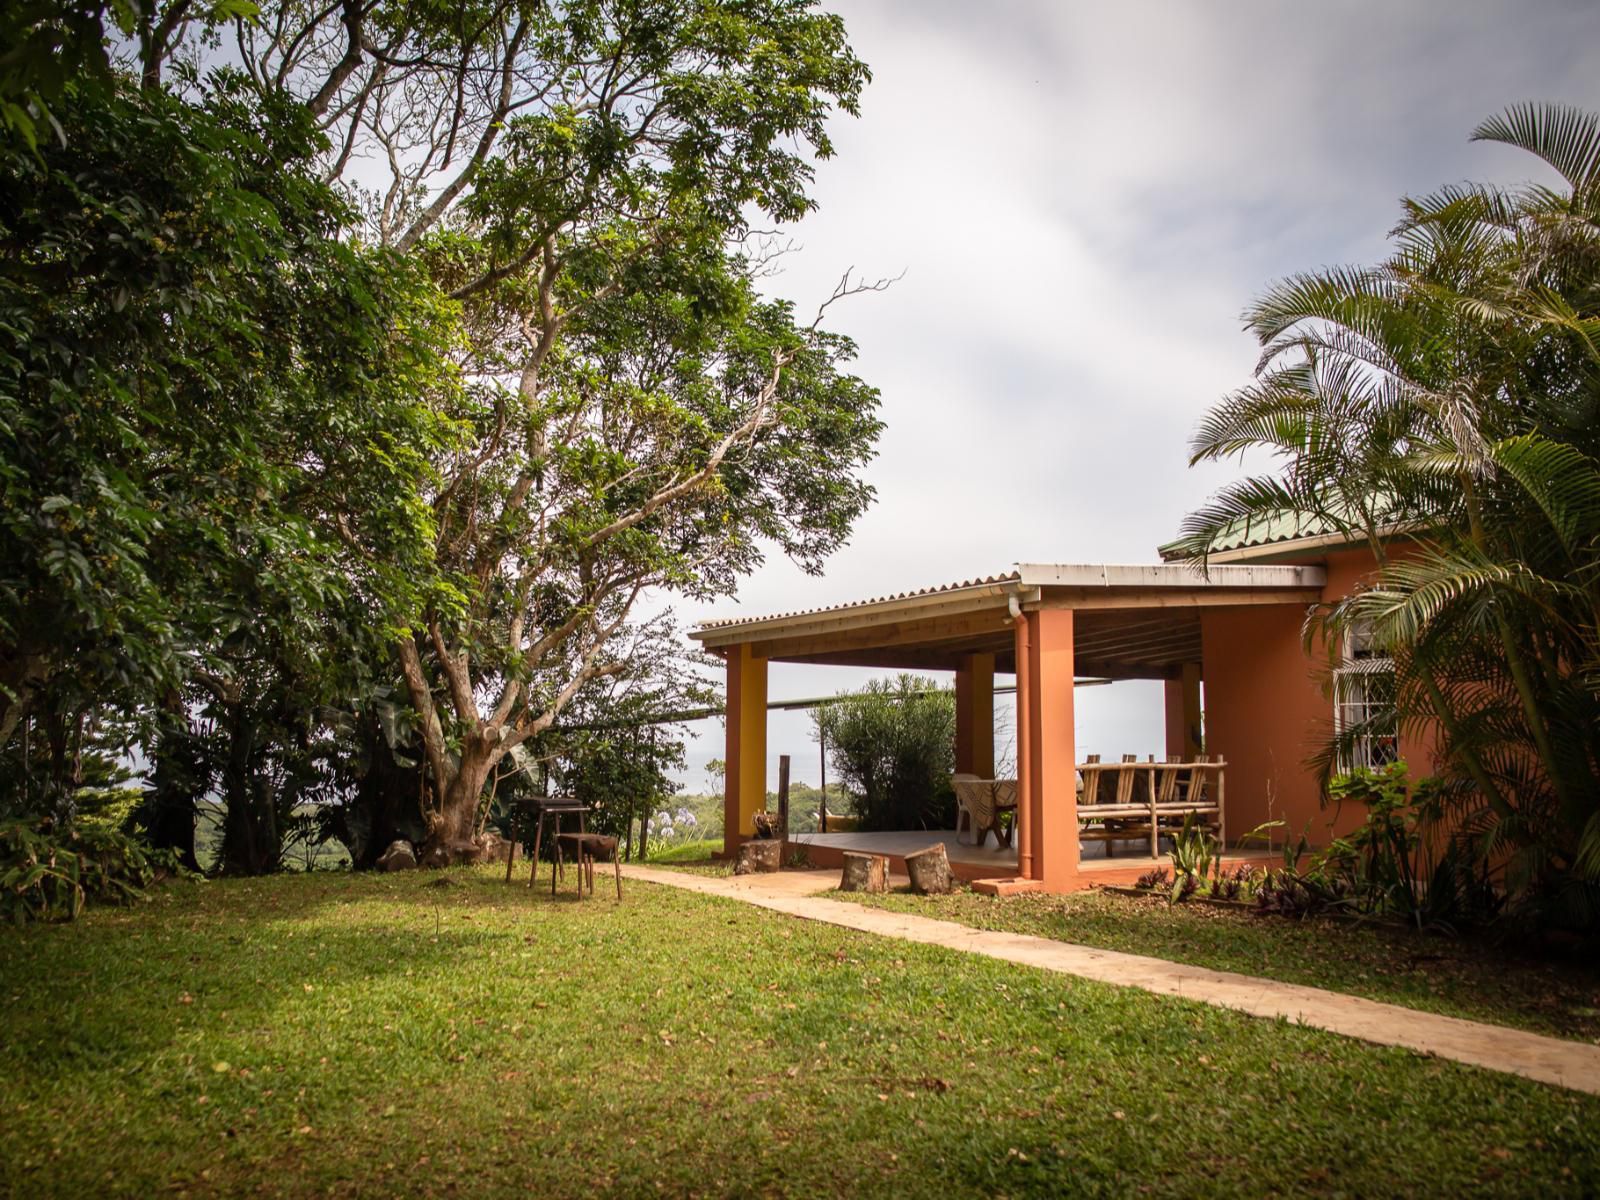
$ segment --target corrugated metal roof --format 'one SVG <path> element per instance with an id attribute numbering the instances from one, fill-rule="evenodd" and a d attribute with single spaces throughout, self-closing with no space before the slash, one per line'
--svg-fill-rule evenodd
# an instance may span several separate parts
<path id="1" fill-rule="evenodd" d="M 764 613 L 758 616 L 710 619 L 698 622 L 697 629 L 714 629 L 743 624 L 818 615 L 886 603 L 979 587 L 1015 583 L 1020 580 L 1020 572 L 1011 572 L 921 588 L 894 594 L 806 609 L 775 613 Z"/>
<path id="2" fill-rule="evenodd" d="M 1340 525 L 1322 516 L 1294 511 L 1281 511 L 1270 515 L 1252 517 L 1237 521 L 1214 542 L 1211 548 L 1214 553 L 1295 541 L 1304 538 L 1320 537 L 1341 532 Z M 1183 557 L 1178 541 L 1158 546 L 1158 552 L 1165 561 Z"/>

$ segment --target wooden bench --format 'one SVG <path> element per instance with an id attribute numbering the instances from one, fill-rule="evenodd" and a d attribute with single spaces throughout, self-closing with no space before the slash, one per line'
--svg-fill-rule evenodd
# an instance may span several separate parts
<path id="1" fill-rule="evenodd" d="M 1225 762 L 1202 757 L 1196 760 L 1140 763 L 1130 754 L 1120 763 L 1101 763 L 1095 755 L 1077 767 L 1084 781 L 1078 803 L 1079 839 L 1106 841 L 1108 856 L 1113 841 L 1148 837 L 1151 858 L 1159 856 L 1160 834 L 1176 832 L 1190 815 L 1208 818 L 1204 824 L 1215 829 L 1218 842 L 1225 841 L 1224 793 Z"/>

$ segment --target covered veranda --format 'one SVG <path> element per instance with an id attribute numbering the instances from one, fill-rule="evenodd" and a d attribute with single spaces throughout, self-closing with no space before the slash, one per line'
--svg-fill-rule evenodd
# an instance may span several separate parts
<path id="1" fill-rule="evenodd" d="M 934 840 L 944 840 L 959 875 L 1005 880 L 1004 890 L 1069 891 L 1148 868 L 1138 857 L 1087 861 L 1081 852 L 1077 792 L 1080 767 L 1075 742 L 1074 687 L 1079 678 L 1164 680 L 1166 747 L 1169 758 L 1194 759 L 1200 750 L 1201 685 L 1224 675 L 1230 688 L 1261 688 L 1258 703 L 1270 706 L 1273 681 L 1215 669 L 1216 646 L 1208 656 L 1207 617 L 1222 613 L 1282 637 L 1321 596 L 1326 574 L 1320 566 L 1214 566 L 1206 577 L 1182 565 L 1023 564 L 1007 574 L 824 609 L 705 623 L 691 635 L 727 663 L 725 851 L 753 834 L 753 816 L 766 807 L 768 678 L 770 663 L 809 663 L 954 673 L 956 697 L 956 771 L 993 778 L 995 675 L 1016 676 L 1017 806 L 1011 852 L 961 845 L 952 831 L 811 835 L 812 861 L 824 861 L 850 847 L 871 849 L 895 859 Z M 1232 747 L 1211 744 L 1206 748 L 1225 761 Z"/>

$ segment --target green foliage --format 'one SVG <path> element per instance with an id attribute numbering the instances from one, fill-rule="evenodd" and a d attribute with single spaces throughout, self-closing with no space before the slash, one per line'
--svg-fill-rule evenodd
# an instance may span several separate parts
<path id="1" fill-rule="evenodd" d="M 830 762 L 864 830 L 953 829 L 955 813 L 951 776 L 954 770 L 955 707 L 953 693 L 937 688 L 933 680 L 904 673 L 892 681 L 872 681 L 860 691 L 811 711 L 814 725 L 827 747 Z"/>
<path id="2" fill-rule="evenodd" d="M 1466 837 L 1453 870 L 1488 867 L 1520 916 L 1581 929 L 1600 924 L 1600 546 L 1600 197 L 1593 165 L 1600 160 L 1600 124 L 1592 113 L 1529 104 L 1481 124 L 1473 137 L 1515 146 L 1546 161 L 1562 178 L 1557 187 L 1454 185 L 1406 203 L 1388 258 L 1372 268 L 1324 270 L 1283 281 L 1253 305 L 1246 317 L 1263 348 L 1255 381 L 1226 398 L 1204 421 L 1191 447 L 1196 462 L 1261 448 L 1277 456 L 1279 470 L 1228 486 L 1184 523 L 1185 547 L 1197 558 L 1250 521 L 1305 513 L 1373 548 L 1380 566 L 1367 586 L 1314 616 L 1306 636 L 1335 648 L 1358 629 L 1395 660 L 1394 711 L 1379 718 L 1439 745 L 1443 772 L 1437 798 Z M 1335 740 L 1321 759 L 1331 773 L 1349 748 Z M 1397 527 L 1407 535 L 1402 549 L 1389 538 Z"/>
<path id="3" fill-rule="evenodd" d="M 109 827 L 87 825 L 59 831 L 52 822 L 8 821 L 0 825 L 0 917 L 20 924 L 30 921 L 63 921 L 77 919 L 87 903 L 123 905 L 147 898 L 145 888 L 167 876 L 186 873 L 171 853 L 151 849 L 138 840 Z"/>
<path id="4" fill-rule="evenodd" d="M 1399 760 L 1378 769 L 1361 768 L 1332 780 L 1329 793 L 1336 802 L 1363 805 L 1363 824 L 1314 855 L 1304 871 L 1297 867 L 1303 848 L 1286 852 L 1284 869 L 1269 874 L 1257 899 L 1263 911 L 1295 916 L 1334 911 L 1398 920 L 1422 929 L 1453 931 L 1493 919 L 1500 903 L 1485 865 L 1473 861 L 1471 850 L 1443 802 L 1443 785 L 1436 779 L 1411 780 L 1407 765 Z"/>
<path id="5" fill-rule="evenodd" d="M 1219 847 L 1210 832 L 1208 825 L 1196 819 L 1195 813 L 1186 813 L 1181 829 L 1173 836 L 1170 854 L 1174 878 L 1171 898 L 1175 901 L 1187 898 L 1208 875 L 1214 862 L 1221 862 L 1218 853 Z"/>
<path id="6" fill-rule="evenodd" d="M 815 571 L 872 499 L 862 473 L 880 429 L 875 391 L 846 371 L 855 347 L 760 293 L 766 254 L 750 225 L 799 219 L 832 113 L 854 112 L 867 76 L 836 17 L 787 0 L 444 7 L 395 2 L 323 7 L 156 0 L 148 4 L 25 4 L 0 22 L 0 115 L 15 133 L 0 153 L 0 748 L 58 713 L 67 726 L 110 712 L 143 724 L 138 740 L 157 761 L 143 816 L 153 835 L 192 858 L 194 811 L 208 788 L 226 799 L 221 866 L 232 874 L 277 870 L 287 847 L 336 831 L 362 862 L 390 835 L 453 840 L 481 827 L 498 781 L 525 786 L 531 754 L 638 657 L 637 603 L 652 590 L 725 595 L 773 546 Z M 658 798 L 666 786 L 618 778 L 616 739 L 597 738 L 590 790 Z M 65 756 L 53 739 L 51 788 L 66 796 Z M 314 798 L 331 817 L 313 832 L 296 814 Z M 63 805 L 23 787 L 36 809 Z"/>
<path id="7" fill-rule="evenodd" d="M 1172 837 L 1172 847 L 1168 854 L 1172 862 L 1169 900 L 1178 903 L 1202 892 L 1216 899 L 1238 900 L 1253 893 L 1257 880 L 1255 869 L 1241 863 L 1230 870 L 1225 870 L 1221 844 L 1211 834 L 1209 824 L 1192 812 L 1185 814 L 1183 825 Z M 1271 830 L 1282 825 L 1283 821 L 1270 821 L 1258 825 L 1239 838 L 1241 846 L 1260 840 L 1265 842 Z M 1138 887 L 1167 887 L 1167 868 L 1159 868 L 1141 877 Z"/>

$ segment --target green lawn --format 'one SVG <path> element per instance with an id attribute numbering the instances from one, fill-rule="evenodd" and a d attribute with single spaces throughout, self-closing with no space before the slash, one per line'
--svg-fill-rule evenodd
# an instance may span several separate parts
<path id="1" fill-rule="evenodd" d="M 1508 951 L 1453 938 L 1331 920 L 1295 921 L 1194 904 L 1169 905 L 1165 900 L 1092 891 L 1065 896 L 986 897 L 963 889 L 947 897 L 920 897 L 901 892 L 880 896 L 830 893 L 836 899 L 862 902 L 982 928 L 1034 935 L 1331 989 L 1415 1008 L 1588 1041 L 1600 1040 L 1600 972 L 1571 965 L 1515 958 Z"/>
<path id="2" fill-rule="evenodd" d="M 210 1194 L 514 1196 L 543 1195 L 892 1195 L 1585 1194 L 1600 1190 L 1600 1100 L 1278 1023 L 778 916 L 735 903 L 631 882 L 623 905 L 503 885 L 493 867 L 445 874 L 311 875 L 175 886 L 136 911 L 96 910 L 75 926 L 0 929 L 6 1037 L 0 1043 L 0 1194 L 27 1196 Z"/>
<path id="3" fill-rule="evenodd" d="M 719 839 L 687 843 L 654 852 L 646 859 L 646 865 L 688 873 L 712 876 L 726 876 L 732 874 L 733 864 L 731 860 L 723 860 L 712 857 L 723 850 L 723 842 Z"/>
<path id="4" fill-rule="evenodd" d="M 647 858 L 648 864 L 654 866 L 713 866 L 712 856 L 723 849 L 723 842 L 720 838 L 695 840 L 653 850 Z"/>

